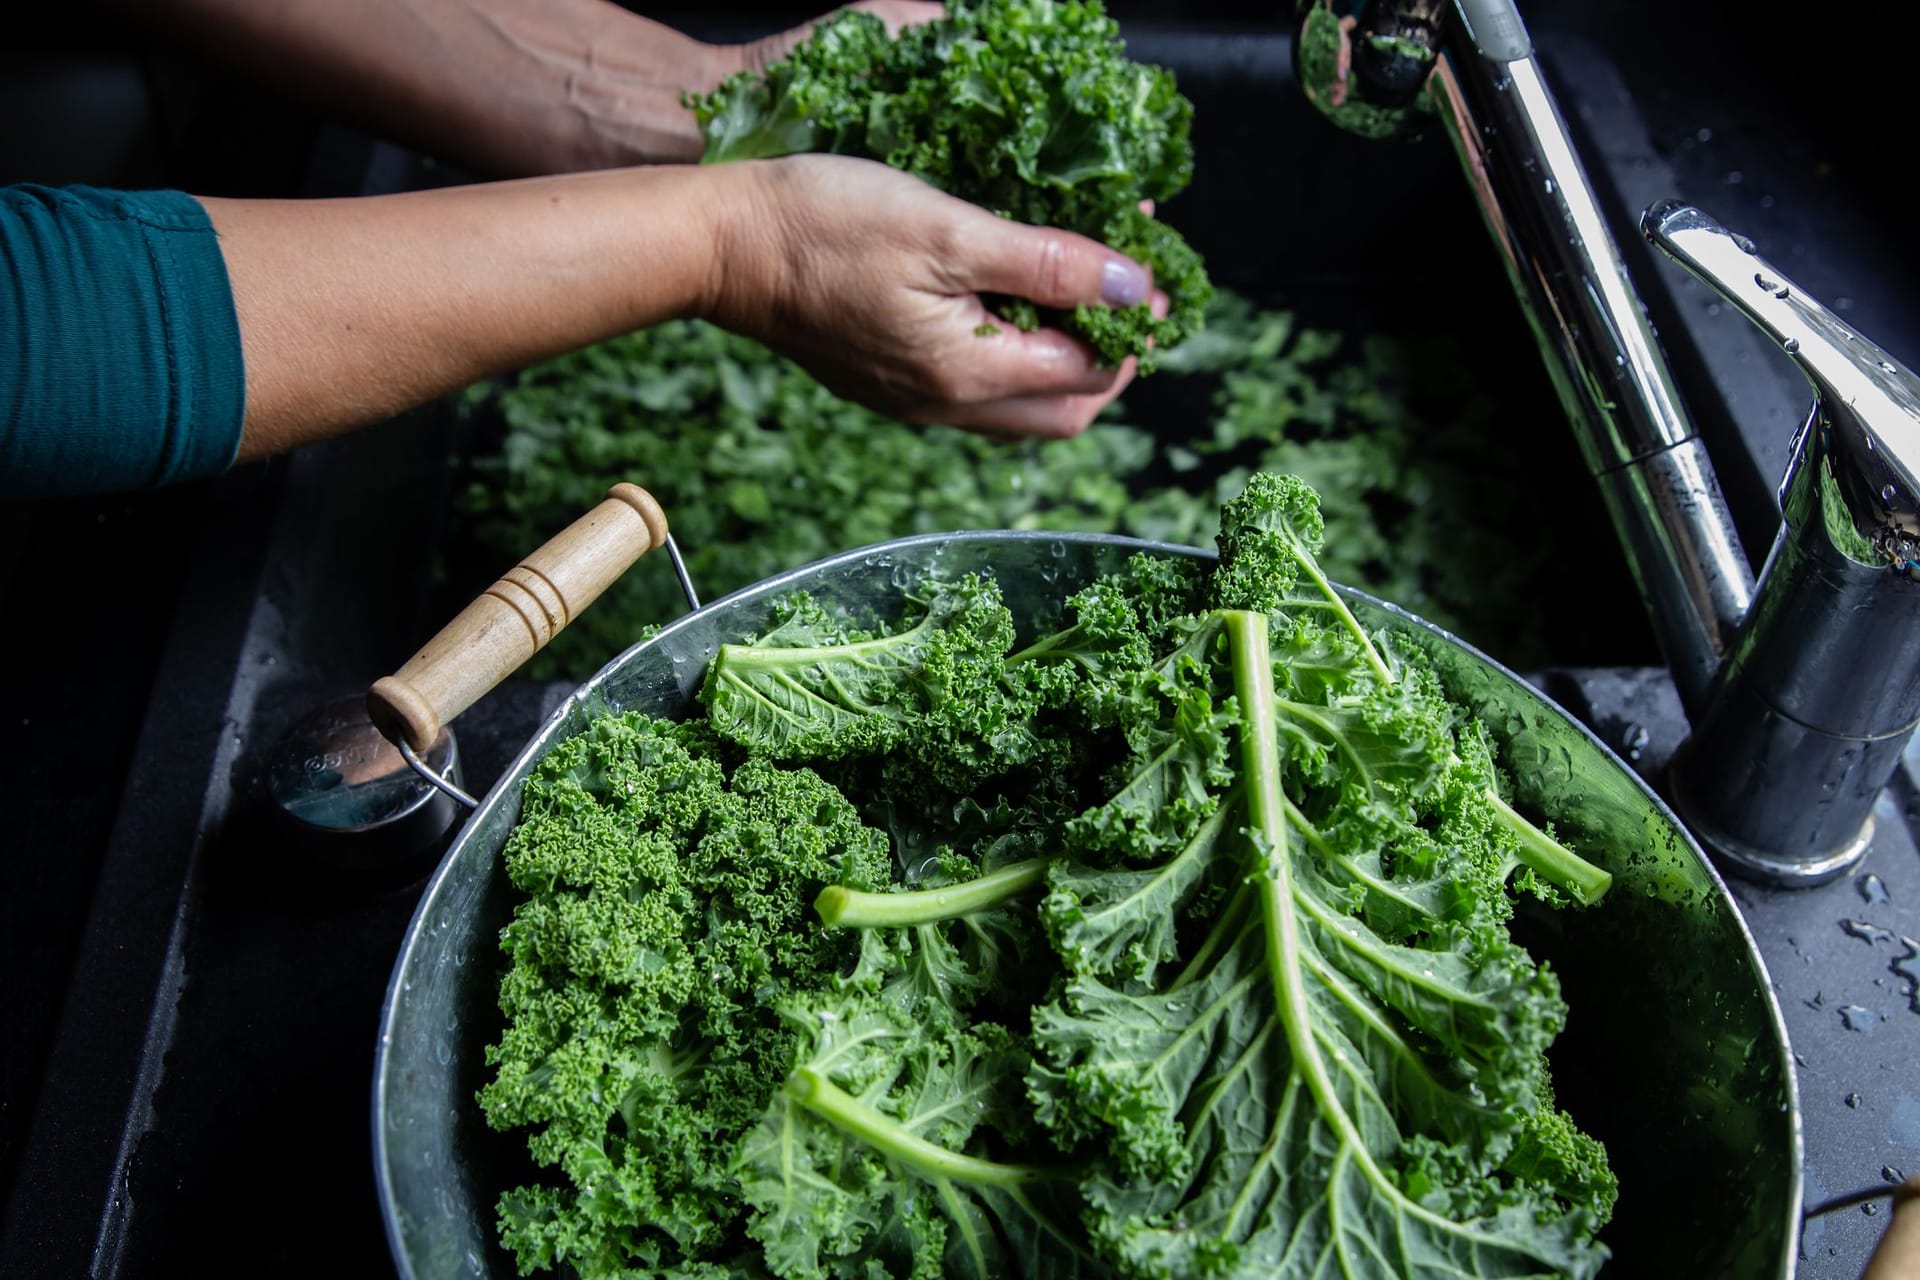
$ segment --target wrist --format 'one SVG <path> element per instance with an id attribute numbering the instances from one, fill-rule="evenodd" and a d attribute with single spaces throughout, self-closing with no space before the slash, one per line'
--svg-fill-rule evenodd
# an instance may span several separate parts
<path id="1" fill-rule="evenodd" d="M 778 307 L 780 275 L 787 257 L 779 201 L 770 187 L 778 167 L 778 161 L 746 161 L 704 166 L 695 171 L 705 186 L 700 204 L 709 251 L 704 283 L 689 314 L 731 329 L 751 331 Z"/>
<path id="2" fill-rule="evenodd" d="M 563 65 L 566 109 L 570 117 L 573 145 L 567 168 L 598 168 L 697 161 L 705 144 L 692 111 L 682 104 L 683 94 L 708 92 L 745 65 L 737 47 L 705 43 L 611 5 L 602 25 Z"/>

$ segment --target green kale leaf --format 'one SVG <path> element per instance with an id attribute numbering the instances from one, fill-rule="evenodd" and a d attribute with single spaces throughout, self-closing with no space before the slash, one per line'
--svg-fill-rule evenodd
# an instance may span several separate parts
<path id="1" fill-rule="evenodd" d="M 627 1276 L 637 1264 L 664 1272 L 727 1260 L 738 1247 L 738 1208 L 722 1152 L 755 1126 L 794 1054 L 794 1036 L 771 1008 L 780 999 L 826 988 L 857 960 L 857 941 L 805 925 L 821 884 L 876 888 L 890 879 L 885 836 L 863 824 L 843 795 L 811 772 L 751 759 L 727 770 L 707 729 L 627 715 L 604 718 L 554 749 L 527 782 L 521 818 L 504 850 L 506 873 L 526 895 L 501 936 L 509 961 L 499 997 L 508 1028 L 486 1057 L 495 1074 L 478 1098 L 490 1124 L 499 1129 L 526 1127 L 535 1164 L 556 1167 L 561 1179 L 506 1191 L 499 1203 L 502 1238 L 525 1270 L 565 1263 L 582 1277 Z"/>

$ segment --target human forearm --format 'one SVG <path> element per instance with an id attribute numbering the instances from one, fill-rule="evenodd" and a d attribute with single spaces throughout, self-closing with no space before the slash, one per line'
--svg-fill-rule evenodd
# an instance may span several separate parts
<path id="1" fill-rule="evenodd" d="M 519 176 L 698 158 L 702 143 L 692 115 L 679 104 L 682 91 L 708 91 L 729 73 L 778 57 L 805 29 L 742 46 L 709 45 L 603 0 L 167 0 L 138 4 L 116 1 L 129 17 L 146 22 L 342 119 L 486 175 Z M 938 5 L 882 0 L 864 5 L 895 26 L 937 14 Z"/>
<path id="2" fill-rule="evenodd" d="M 291 202 L 203 200 L 225 254 L 246 366 L 246 410 L 240 457 L 260 457 L 379 420 L 476 379 L 674 316 L 697 315 L 766 342 L 799 360 L 834 390 L 909 421 L 946 423 L 1014 434 L 1066 435 L 1080 431 L 1131 376 L 1131 361 L 1118 370 L 1096 368 L 1086 347 L 1055 330 L 1024 333 L 991 322 L 979 293 L 1010 294 L 1063 310 L 1079 303 L 1136 304 L 1150 295 L 1146 271 L 1083 236 L 1010 223 L 875 162 L 805 156 L 725 165 L 608 171 L 359 200 Z"/>
<path id="3" fill-rule="evenodd" d="M 691 116 L 678 105 L 679 92 L 716 83 L 727 71 L 725 50 L 699 42 L 600 0 L 176 0 L 130 7 L 128 12 L 337 117 L 483 173 L 513 176 L 698 157 L 699 141 Z"/>
<path id="4" fill-rule="evenodd" d="M 737 206 L 752 175 L 705 169 L 659 169 L 582 174 L 370 199 L 290 202 L 202 200 L 220 236 L 238 315 L 246 370 L 246 414 L 240 456 L 244 459 L 277 452 L 383 419 L 481 377 L 704 307 L 715 284 L 717 210 Z"/>

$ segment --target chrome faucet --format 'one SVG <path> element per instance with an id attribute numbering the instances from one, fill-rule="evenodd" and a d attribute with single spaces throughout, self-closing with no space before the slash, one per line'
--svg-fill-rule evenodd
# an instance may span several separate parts
<path id="1" fill-rule="evenodd" d="M 1920 714 L 1920 380 L 1758 256 L 1754 242 L 1734 235 L 1697 209 L 1671 201 L 1648 210 L 1641 224 L 1649 239 L 1772 337 L 1814 386 L 1815 402 L 1797 437 L 1779 494 L 1784 520 L 1750 609 L 1668 778 L 1676 806 L 1702 839 L 1742 868 L 1784 883 L 1817 883 L 1842 873 L 1858 859 L 1872 834 L 1872 804 L 1895 770 Z"/>
<path id="2" fill-rule="evenodd" d="M 1301 66 L 1307 94 L 1323 106 L 1374 93 L 1366 130 L 1380 137 L 1383 110 L 1411 124 L 1418 106 L 1404 88 L 1426 64 L 1424 97 L 1454 145 L 1612 518 L 1694 731 L 1671 765 L 1668 788 L 1683 818 L 1726 866 L 1752 877 L 1783 884 L 1816 884 L 1845 872 L 1863 853 L 1872 831 L 1872 810 L 1920 717 L 1920 381 L 1758 257 L 1754 246 L 1687 205 L 1661 204 L 1644 215 L 1643 233 L 1772 336 L 1812 382 L 1817 396 L 1780 489 L 1784 523 L 1757 587 L 1713 473 L 1512 0 L 1457 0 L 1457 18 L 1440 0 L 1371 0 L 1347 29 L 1352 79 L 1330 94 Z M 1304 37 L 1328 41 L 1334 0 L 1307 0 Z"/>

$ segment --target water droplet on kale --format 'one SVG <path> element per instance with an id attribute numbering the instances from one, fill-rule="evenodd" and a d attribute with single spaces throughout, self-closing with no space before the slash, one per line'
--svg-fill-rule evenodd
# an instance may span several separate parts
<path id="1" fill-rule="evenodd" d="M 1854 1004 L 1849 1004 L 1841 1007 L 1839 1014 L 1844 1026 L 1850 1031 L 1862 1032 L 1872 1034 L 1876 1021 L 1872 1011 Z"/>
<path id="2" fill-rule="evenodd" d="M 1883 1165 L 1881 1175 L 1885 1181 L 1891 1184 L 1899 1184 L 1905 1180 L 1904 1174 L 1896 1168 L 1890 1165 Z"/>
<path id="3" fill-rule="evenodd" d="M 1862 1096 L 1857 1092 L 1851 1092 L 1846 1095 L 1844 1100 L 1847 1107 L 1851 1109 L 1859 1109 L 1863 1102 Z"/>
<path id="4" fill-rule="evenodd" d="M 1863 900 L 1871 904 L 1890 903 L 1890 895 L 1882 879 L 1876 874 L 1868 872 L 1856 878 L 1856 888 Z"/>

